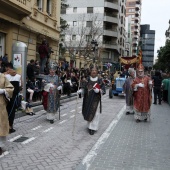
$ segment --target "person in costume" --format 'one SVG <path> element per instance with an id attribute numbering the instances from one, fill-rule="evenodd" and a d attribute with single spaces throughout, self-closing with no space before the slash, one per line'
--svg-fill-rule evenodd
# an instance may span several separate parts
<path id="1" fill-rule="evenodd" d="M 134 112 L 133 109 L 133 91 L 132 86 L 131 86 L 133 81 L 135 77 L 135 72 L 134 68 L 129 68 L 128 70 L 129 76 L 126 80 L 124 85 L 123 86 L 123 90 L 126 95 L 126 115 L 127 115 Z"/>
<path id="2" fill-rule="evenodd" d="M 135 111 L 134 117 L 136 121 L 136 122 L 140 122 L 142 120 L 146 121 L 150 118 L 150 114 L 151 100 L 151 96 L 152 80 L 151 81 L 150 77 L 144 75 L 144 68 L 142 64 L 139 64 L 138 68 L 137 69 L 137 76 L 134 80 L 132 84 L 132 88 L 134 89 L 134 95 L 133 93 L 134 99 L 134 113 Z"/>
<path id="3" fill-rule="evenodd" d="M 6 108 L 9 98 L 12 98 L 14 87 L 12 85 L 7 79 L 4 74 L 0 73 L 0 109 L 1 107 L 0 114 L 0 155 L 2 155 L 4 151 L 3 151 L 2 147 L 3 148 L 6 142 L 6 137 L 9 133 L 9 127 L 8 114 Z"/>
<path id="4" fill-rule="evenodd" d="M 8 67 L 9 68 L 5 75 L 8 80 L 12 84 L 14 88 L 13 95 L 9 102 L 8 101 L 7 109 L 10 129 L 9 128 L 9 133 L 14 133 L 16 131 L 13 127 L 15 117 L 16 109 L 18 109 L 19 105 L 18 100 L 18 96 L 20 91 L 21 83 L 21 75 L 17 74 L 15 70 L 13 68 L 12 64 L 9 64 Z"/>
<path id="5" fill-rule="evenodd" d="M 88 121 L 88 124 L 89 134 L 92 135 L 98 130 L 99 120 L 100 115 L 102 106 L 101 105 L 101 97 L 104 93 L 105 95 L 105 87 L 103 81 L 98 76 L 98 69 L 94 66 L 91 67 L 90 75 L 86 80 L 82 81 L 81 89 L 77 92 L 81 94 L 83 90 L 84 97 L 83 99 L 82 112 L 84 119 L 84 120 Z"/>
<path id="6" fill-rule="evenodd" d="M 50 123 L 54 123 L 55 116 L 59 107 L 59 104 L 60 96 L 59 92 L 62 88 L 62 83 L 59 77 L 55 73 L 57 68 L 55 64 L 53 63 L 51 63 L 49 67 L 50 67 L 49 74 L 50 75 L 46 75 L 43 80 L 44 84 L 45 84 L 43 94 L 43 104 L 44 108 L 47 112 L 47 120 L 51 121 L 50 122 Z"/>

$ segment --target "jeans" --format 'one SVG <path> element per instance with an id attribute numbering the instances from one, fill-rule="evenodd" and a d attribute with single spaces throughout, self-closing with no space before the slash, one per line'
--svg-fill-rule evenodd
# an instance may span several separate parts
<path id="1" fill-rule="evenodd" d="M 40 58 L 40 73 L 43 74 L 44 74 L 44 70 L 47 60 L 46 56 L 45 58 Z"/>
<path id="2" fill-rule="evenodd" d="M 154 89 L 154 103 L 157 103 L 157 98 L 158 96 L 159 104 L 161 104 L 161 87 L 157 86 L 155 86 Z"/>

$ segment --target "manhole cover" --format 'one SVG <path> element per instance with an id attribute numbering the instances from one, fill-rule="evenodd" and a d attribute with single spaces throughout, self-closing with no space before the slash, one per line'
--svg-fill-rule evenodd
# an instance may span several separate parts
<path id="1" fill-rule="evenodd" d="M 17 139 L 12 142 L 22 142 L 30 138 L 27 137 L 21 137 Z"/>

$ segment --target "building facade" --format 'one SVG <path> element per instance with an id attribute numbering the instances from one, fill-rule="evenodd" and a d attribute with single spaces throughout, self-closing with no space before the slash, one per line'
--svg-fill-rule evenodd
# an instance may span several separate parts
<path id="1" fill-rule="evenodd" d="M 138 49 L 140 33 L 140 28 L 141 18 L 141 14 L 142 0 L 127 0 L 126 3 L 126 16 L 131 18 L 131 24 L 132 40 L 132 56 L 137 56 L 138 54 Z"/>
<path id="2" fill-rule="evenodd" d="M 68 8 L 61 10 L 61 17 L 66 20 L 69 25 L 69 29 L 62 33 L 61 37 L 64 41 L 67 48 L 72 48 L 76 54 L 76 51 L 87 51 L 81 54 L 88 59 L 92 57 L 90 53 L 92 44 L 92 40 L 95 40 L 98 48 L 96 54 L 96 61 L 100 61 L 101 63 L 112 62 L 118 62 L 119 56 L 124 55 L 125 51 L 125 0 L 77 0 L 71 1 L 73 0 L 67 0 Z"/>
<path id="3" fill-rule="evenodd" d="M 125 28 L 126 32 L 125 47 L 125 56 L 129 56 L 127 57 L 132 56 L 132 40 L 131 25 L 131 17 L 126 17 L 126 21 Z"/>
<path id="4" fill-rule="evenodd" d="M 154 60 L 154 54 L 155 38 L 155 30 L 150 30 L 150 25 L 141 25 L 140 28 L 140 45 L 142 52 L 142 62 L 145 68 L 151 68 L 153 66 Z"/>
<path id="5" fill-rule="evenodd" d="M 7 53 L 10 61 L 12 60 L 12 47 L 14 42 L 20 41 L 26 44 L 28 49 L 27 56 L 27 60 L 34 59 L 38 59 L 38 53 L 37 48 L 41 43 L 43 39 L 46 39 L 54 52 L 51 56 L 52 59 L 57 60 L 58 54 L 58 47 L 60 31 L 59 32 L 60 22 L 60 0 L 9 0 L 5 1 L 0 1 L 0 57 Z"/>

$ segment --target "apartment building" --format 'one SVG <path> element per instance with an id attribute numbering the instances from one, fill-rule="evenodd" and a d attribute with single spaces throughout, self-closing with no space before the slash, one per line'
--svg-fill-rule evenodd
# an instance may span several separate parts
<path id="1" fill-rule="evenodd" d="M 154 54 L 155 38 L 155 30 L 150 30 L 150 25 L 146 24 L 147 25 L 141 25 L 140 28 L 140 45 L 142 52 L 142 62 L 145 68 L 152 68 L 154 61 Z"/>
<path id="2" fill-rule="evenodd" d="M 140 28 L 141 16 L 141 12 L 142 0 L 127 0 L 126 3 L 126 16 L 131 18 L 131 24 L 132 40 L 132 56 L 137 56 L 138 50 L 139 41 L 140 33 Z"/>
<path id="3" fill-rule="evenodd" d="M 95 44 L 98 47 L 96 57 L 96 61 L 100 60 L 103 64 L 107 62 L 118 62 L 120 56 L 124 55 L 125 51 L 125 0 L 77 0 L 71 1 L 73 0 L 67 0 L 68 8 L 61 10 L 61 17 L 66 20 L 69 25 L 69 29 L 63 32 L 61 36 L 65 43 L 67 49 L 74 49 L 76 54 L 76 51 L 82 51 L 88 49 L 92 46 L 92 40 L 95 40 Z M 84 58 L 93 57 L 88 53 L 84 53 Z"/>
<path id="4" fill-rule="evenodd" d="M 14 42 L 20 41 L 26 44 L 28 51 L 27 60 L 34 59 L 38 59 L 38 55 L 37 48 L 44 38 L 48 41 L 49 45 L 53 50 L 54 52 L 51 57 L 53 59 L 57 59 L 58 55 L 58 48 L 59 38 L 60 30 L 59 32 L 60 22 L 60 0 L 1 0 L 0 3 L 0 57 L 7 53 L 9 57 L 9 61 L 11 61 L 12 53 L 12 47 Z"/>

